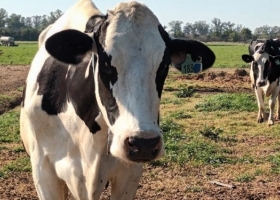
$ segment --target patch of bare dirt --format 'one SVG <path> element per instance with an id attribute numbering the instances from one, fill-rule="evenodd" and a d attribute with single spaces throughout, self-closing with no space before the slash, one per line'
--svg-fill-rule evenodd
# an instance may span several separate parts
<path id="1" fill-rule="evenodd" d="M 12 99 L 7 99 L 1 98 L 0 103 L 0 114 L 1 114 L 15 107 L 20 104 L 22 97 L 22 93 L 20 90 L 24 85 L 29 69 L 29 66 L 11 66 L 7 65 L 9 66 L 0 66 L 0 95 L 4 95 L 11 98 Z"/>
<path id="2" fill-rule="evenodd" d="M 197 74 L 189 74 L 178 76 L 177 75 L 175 81 L 189 81 L 204 82 L 206 87 L 202 86 L 201 86 L 195 89 L 199 92 L 252 92 L 250 81 L 249 73 L 248 70 L 242 69 L 218 69 L 214 68 L 209 70 L 208 71 Z"/>
<path id="3" fill-rule="evenodd" d="M 242 199 L 247 200 L 280 199 L 280 178 L 278 177 L 268 180 L 264 177 L 260 177 L 253 181 L 248 183 L 236 183 L 232 180 L 229 180 L 225 177 L 218 177 L 218 174 L 215 169 L 210 167 L 203 169 L 184 168 L 178 169 L 174 169 L 162 167 L 155 167 L 151 165 L 147 165 L 144 170 L 144 174 L 138 187 L 137 194 L 135 200 L 153 200 L 157 199 L 164 200 L 182 200 L 186 199 L 197 200 L 211 200 L 215 199 L 224 200 L 236 200 Z M 3 200 L 36 200 L 38 199 L 33 182 L 31 173 L 26 172 L 22 173 L 15 173 L 7 179 L 0 179 L 1 183 L 0 188 L 0 199 Z M 104 190 L 101 200 L 110 200 L 110 186 L 109 188 Z M 225 187 L 211 183 L 211 180 L 217 180 L 222 183 L 234 186 L 234 188 Z M 69 200 L 74 200 L 74 197 L 69 196 Z"/>

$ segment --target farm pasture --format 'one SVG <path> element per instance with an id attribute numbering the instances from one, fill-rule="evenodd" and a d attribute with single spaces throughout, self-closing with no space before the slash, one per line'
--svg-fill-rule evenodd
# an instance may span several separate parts
<path id="1" fill-rule="evenodd" d="M 204 73 L 192 75 L 183 75 L 172 69 L 166 81 L 161 102 L 161 128 L 164 132 L 166 154 L 164 158 L 145 165 L 144 173 L 138 189 L 136 199 L 255 199 L 280 199 L 280 122 L 276 121 L 275 126 L 269 127 L 264 123 L 258 124 L 256 120 L 257 106 L 253 91 L 250 86 L 250 80 L 248 74 L 248 69 L 242 62 L 240 54 L 247 52 L 247 45 L 208 44 L 217 55 L 217 61 L 212 69 Z M 0 116 L 0 200 L 21 199 L 37 199 L 31 175 L 31 169 L 28 157 L 24 150 L 19 137 L 19 101 L 21 97 L 21 93 L 31 60 L 39 45 L 35 44 L 21 44 L 17 47 L 0 47 L 4 54 L 0 56 L 0 111 L 3 110 Z M 235 186 L 235 189 L 216 185 L 210 182 L 214 180 Z M 108 199 L 108 188 L 104 193 L 102 200 Z M 19 55 L 14 57 L 13 53 Z"/>

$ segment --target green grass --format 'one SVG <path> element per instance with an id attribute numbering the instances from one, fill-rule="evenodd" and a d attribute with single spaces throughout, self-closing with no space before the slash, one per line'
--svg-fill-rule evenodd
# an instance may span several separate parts
<path id="1" fill-rule="evenodd" d="M 278 174 L 280 174 L 280 153 L 275 153 L 277 154 L 268 156 L 267 160 L 271 163 L 272 167 L 271 169 L 273 173 Z"/>
<path id="2" fill-rule="evenodd" d="M 232 94 L 219 94 L 212 96 L 211 96 L 204 101 L 195 105 L 195 108 L 199 110 L 200 111 L 205 111 L 209 112 L 214 111 L 252 111 L 257 110 L 257 106 L 255 98 L 253 95 L 239 93 L 236 93 Z"/>
<path id="3" fill-rule="evenodd" d="M 3 114 L 4 115 L 0 115 L 0 143 L 9 143 L 18 142 L 20 141 L 19 126 L 19 111 L 16 109 Z"/>
<path id="4" fill-rule="evenodd" d="M 238 45 L 209 45 L 210 49 L 214 52 L 216 56 L 216 60 L 213 67 L 218 68 L 248 68 L 246 67 L 250 66 L 241 59 L 242 54 L 248 54 L 248 44 L 242 45 L 236 44 Z"/>
<path id="5" fill-rule="evenodd" d="M 0 65 L 29 65 L 31 62 L 38 49 L 38 44 L 36 43 L 21 43 L 17 45 L 19 46 L 8 47 L 6 46 L 0 46 L 0 50 L 4 51 L 2 55 L 0 55 Z"/>
<path id="6" fill-rule="evenodd" d="M 0 95 L 0 104 L 5 104 L 10 102 L 13 101 L 14 97 L 12 96 L 4 95 Z"/>
<path id="7" fill-rule="evenodd" d="M 31 166 L 30 162 L 29 157 L 25 156 L 20 158 L 15 161 L 11 162 L 6 165 L 5 165 L 1 168 L 0 169 L 0 178 L 4 178 L 9 176 L 11 174 L 15 172 L 31 172 Z"/>
<path id="8" fill-rule="evenodd" d="M 165 147 L 166 153 L 165 157 L 161 160 L 161 164 L 172 163 L 176 163 L 180 165 L 183 165 L 187 163 L 192 163 L 194 166 L 199 165 L 210 165 L 217 166 L 221 164 L 231 162 L 226 154 L 230 151 L 227 151 L 223 148 L 219 147 L 219 145 L 214 142 L 210 140 L 206 140 L 202 138 L 197 134 L 193 137 L 186 135 L 184 132 L 183 126 L 179 124 L 174 121 L 171 113 L 170 117 L 162 119 L 160 125 L 161 129 L 164 134 Z"/>
<path id="9" fill-rule="evenodd" d="M 186 86 L 188 87 L 183 86 L 179 86 L 179 89 L 176 93 L 175 91 L 175 96 L 179 98 L 183 98 L 192 97 L 195 92 L 193 87 L 191 86 Z"/>

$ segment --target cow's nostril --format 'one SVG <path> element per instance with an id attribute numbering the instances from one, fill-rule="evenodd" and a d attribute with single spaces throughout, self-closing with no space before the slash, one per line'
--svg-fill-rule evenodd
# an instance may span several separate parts
<path id="1" fill-rule="evenodd" d="M 149 138 L 130 137 L 125 139 L 125 145 L 127 153 L 128 158 L 133 161 L 140 162 L 144 162 L 149 161 L 155 158 L 159 153 L 162 146 L 161 137 Z"/>
<path id="2" fill-rule="evenodd" d="M 125 141 L 126 147 L 130 156 L 134 155 L 135 154 L 139 151 L 137 147 L 136 148 L 135 144 L 133 144 L 134 141 L 130 139 L 132 138 L 127 138 Z"/>

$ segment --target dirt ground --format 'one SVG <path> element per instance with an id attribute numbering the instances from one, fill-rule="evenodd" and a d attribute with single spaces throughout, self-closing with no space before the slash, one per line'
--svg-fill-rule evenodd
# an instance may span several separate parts
<path id="1" fill-rule="evenodd" d="M 24 84 L 29 70 L 29 66 L 0 66 L 0 95 L 4 95 L 7 96 L 12 97 L 11 101 L 10 99 L 6 101 L 0 101 L 0 114 L 20 104 L 21 100 L 22 93 L 21 91 Z"/>
<path id="2" fill-rule="evenodd" d="M 196 168 L 196 169 L 186 167 L 182 168 L 159 167 L 150 164 L 145 165 L 144 174 L 138 189 L 136 199 L 139 200 L 161 199 L 159 200 L 204 199 L 230 199 L 234 200 L 241 199 L 255 200 L 262 199 L 280 199 L 280 177 L 276 177 L 272 179 L 267 179 L 263 178 L 257 179 L 248 183 L 236 183 L 227 177 L 220 177 L 213 167 Z M 252 92 L 248 71 L 244 70 L 224 69 L 225 70 L 212 69 L 205 73 L 178 77 L 177 79 L 183 80 L 186 79 L 204 82 L 211 83 L 212 87 L 208 88 L 199 87 L 197 90 L 201 92 L 214 92 L 233 91 Z M 14 173 L 7 179 L 0 179 L 0 200 L 21 200 L 38 199 L 35 190 L 30 172 Z M 23 86 L 30 66 L 0 66 L 0 95 L 8 95 L 13 94 L 17 100 L 11 105 L 0 104 L 0 111 L 3 112 L 14 107 L 20 103 L 21 96 L 21 92 L 17 92 L 19 87 Z M 15 159 L 17 155 L 8 150 L 2 153 L 1 157 L 8 160 Z M 104 189 L 103 200 L 109 199 L 109 189 Z M 213 180 L 217 180 L 222 183 L 227 184 L 232 187 L 218 185 L 211 182 Z"/>

